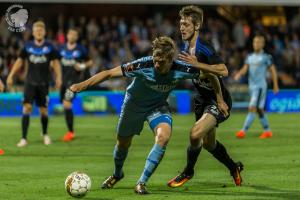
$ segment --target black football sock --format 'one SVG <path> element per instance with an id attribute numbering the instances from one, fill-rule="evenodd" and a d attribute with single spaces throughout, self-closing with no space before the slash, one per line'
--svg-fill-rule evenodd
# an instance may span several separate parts
<path id="1" fill-rule="evenodd" d="M 27 139 L 28 127 L 29 127 L 30 119 L 30 115 L 28 114 L 23 114 L 22 119 L 22 137 L 23 139 Z"/>
<path id="2" fill-rule="evenodd" d="M 216 141 L 216 146 L 214 150 L 210 151 L 209 151 L 218 161 L 222 163 L 231 171 L 235 170 L 236 166 L 235 162 L 231 159 L 222 143 L 221 143 L 218 141 Z"/>
<path id="3" fill-rule="evenodd" d="M 42 114 L 41 118 L 41 122 L 42 126 L 43 135 L 47 134 L 48 122 L 48 116 L 43 116 Z"/>
<path id="4" fill-rule="evenodd" d="M 73 132 L 73 123 L 74 117 L 72 109 L 65 109 L 65 119 L 67 124 L 68 130 L 68 131 Z"/>
<path id="5" fill-rule="evenodd" d="M 202 146 L 201 146 L 198 148 L 194 148 L 191 146 L 190 145 L 187 149 L 187 164 L 184 170 L 184 173 L 188 175 L 193 175 L 194 173 L 194 167 L 197 161 L 197 160 L 202 148 Z"/>

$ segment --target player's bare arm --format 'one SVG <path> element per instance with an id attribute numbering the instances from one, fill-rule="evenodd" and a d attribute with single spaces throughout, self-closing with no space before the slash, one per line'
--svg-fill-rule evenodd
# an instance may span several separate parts
<path id="1" fill-rule="evenodd" d="M 106 70 L 99 73 L 93 76 L 87 80 L 79 83 L 78 84 L 74 84 L 70 87 L 71 91 L 75 92 L 79 92 L 86 89 L 87 88 L 91 86 L 95 85 L 104 81 L 108 79 L 114 78 L 116 77 L 120 77 L 124 74 L 122 72 L 121 65 L 110 70 Z"/>
<path id="2" fill-rule="evenodd" d="M 225 64 L 215 64 L 211 65 L 203 63 L 197 61 L 197 57 L 195 55 L 191 55 L 185 52 L 181 52 L 179 55 L 179 59 L 180 59 L 187 63 L 192 65 L 197 68 L 205 72 L 211 73 L 220 76 L 224 76 L 224 77 L 228 76 L 228 70 Z"/>
<path id="3" fill-rule="evenodd" d="M 273 90 L 274 94 L 278 93 L 279 92 L 278 79 L 277 72 L 275 67 L 274 64 L 270 66 L 269 70 L 271 74 L 273 85 Z"/>
<path id="4" fill-rule="evenodd" d="M 60 63 L 58 59 L 54 59 L 52 62 L 52 67 L 55 74 L 55 86 L 57 89 L 61 87 L 62 81 L 61 68 Z"/>
<path id="5" fill-rule="evenodd" d="M 238 81 L 239 79 L 247 73 L 249 66 L 248 64 L 244 64 L 242 68 L 238 71 L 234 77 L 234 80 Z"/>
<path id="6" fill-rule="evenodd" d="M 222 93 L 221 86 L 219 80 L 216 75 L 209 73 L 205 73 L 205 76 L 208 78 L 212 85 L 216 96 L 217 102 L 218 107 L 219 109 L 224 115 L 226 118 L 229 115 L 228 110 L 228 106 L 225 102 Z"/>
<path id="7" fill-rule="evenodd" d="M 14 76 L 19 70 L 22 66 L 23 64 L 23 60 L 22 58 L 18 58 L 14 64 L 11 71 L 8 76 L 7 79 L 7 85 L 9 89 L 13 84 L 13 78 Z"/>

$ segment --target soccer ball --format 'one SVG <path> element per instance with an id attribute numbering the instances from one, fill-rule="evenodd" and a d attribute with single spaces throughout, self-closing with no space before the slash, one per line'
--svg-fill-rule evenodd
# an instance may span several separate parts
<path id="1" fill-rule="evenodd" d="M 90 192 L 91 186 L 91 181 L 90 177 L 86 174 L 82 172 L 73 172 L 66 178 L 65 183 L 65 188 L 68 194 L 73 197 L 78 197 L 78 198 L 82 197 L 86 195 L 89 190 Z"/>

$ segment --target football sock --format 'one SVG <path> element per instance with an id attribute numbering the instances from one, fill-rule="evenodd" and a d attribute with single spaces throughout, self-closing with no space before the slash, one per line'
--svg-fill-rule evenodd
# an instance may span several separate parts
<path id="1" fill-rule="evenodd" d="M 255 118 L 255 113 L 253 112 L 248 112 L 248 114 L 245 121 L 244 125 L 242 129 L 243 130 L 246 132 L 250 127 L 253 122 Z"/>
<path id="2" fill-rule="evenodd" d="M 28 114 L 23 114 L 22 119 L 22 137 L 23 139 L 27 139 L 28 127 L 29 127 L 30 119 L 30 115 Z"/>
<path id="3" fill-rule="evenodd" d="M 260 122 L 262 126 L 265 131 L 269 131 L 270 130 L 268 120 L 265 114 L 264 113 L 261 117 L 260 115 Z"/>
<path id="4" fill-rule="evenodd" d="M 43 135 L 47 134 L 48 122 L 48 116 L 44 116 L 42 115 L 40 119 L 41 120 Z"/>
<path id="5" fill-rule="evenodd" d="M 72 109 L 65 109 L 65 119 L 67 124 L 68 130 L 68 131 L 73 132 L 73 121 L 74 117 Z"/>
<path id="6" fill-rule="evenodd" d="M 165 145 L 164 147 L 162 147 L 158 144 L 154 144 L 154 145 L 149 154 L 146 161 L 145 165 L 144 170 L 139 180 L 138 179 L 138 183 L 146 183 L 151 176 L 152 175 L 159 164 L 164 155 L 166 149 Z"/>
<path id="7" fill-rule="evenodd" d="M 234 170 L 236 166 L 235 162 L 231 159 L 222 143 L 221 143 L 218 141 L 216 141 L 216 146 L 214 150 L 210 151 L 209 151 L 216 159 L 222 163 L 231 171 L 233 171 Z"/>
<path id="8" fill-rule="evenodd" d="M 122 177 L 123 175 L 123 169 L 122 171 L 123 165 L 124 163 L 128 153 L 128 149 L 119 149 L 116 144 L 114 151 L 114 161 L 115 167 L 114 172 L 114 176 L 118 177 Z"/>
<path id="9" fill-rule="evenodd" d="M 197 160 L 202 148 L 202 146 L 198 147 L 199 148 L 194 148 L 191 146 L 190 145 L 187 149 L 187 164 L 184 170 L 185 174 L 189 175 L 193 175 L 194 173 L 194 167 L 197 161 Z"/>

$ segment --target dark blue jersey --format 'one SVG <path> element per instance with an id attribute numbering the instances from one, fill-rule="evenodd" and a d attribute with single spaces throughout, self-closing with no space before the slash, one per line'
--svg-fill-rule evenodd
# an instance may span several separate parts
<path id="1" fill-rule="evenodd" d="M 220 56 L 217 53 L 213 47 L 207 42 L 200 40 L 200 39 L 199 35 L 197 38 L 195 51 L 195 55 L 197 58 L 198 62 L 207 64 L 211 65 L 216 64 L 220 64 L 224 63 Z M 200 76 L 196 79 L 193 79 L 193 81 L 194 85 L 202 98 L 211 99 L 216 99 L 215 93 L 212 86 L 211 82 L 204 76 Z M 230 95 L 223 82 L 221 77 L 218 77 L 220 84 L 224 100 L 230 98 Z M 184 46 L 183 51 L 189 53 L 189 47 L 187 42 Z"/>
<path id="2" fill-rule="evenodd" d="M 54 47 L 50 42 L 46 41 L 40 46 L 38 46 L 33 42 L 35 41 L 31 41 L 26 43 L 19 56 L 21 58 L 24 60 L 28 60 L 28 70 L 25 83 L 33 85 L 48 85 L 49 83 L 51 73 L 50 68 L 50 61 L 58 58 L 58 54 Z"/>
<path id="3" fill-rule="evenodd" d="M 68 49 L 66 44 L 61 47 L 59 51 L 61 66 L 62 66 L 62 70 L 63 86 L 68 87 L 73 84 L 79 82 L 80 76 L 80 71 L 76 71 L 75 68 L 75 64 L 78 63 L 82 63 L 88 60 L 89 59 L 85 48 L 79 44 L 78 44 L 72 49 Z"/>

